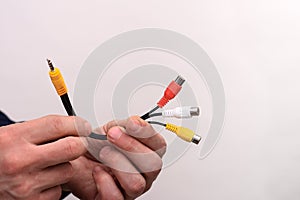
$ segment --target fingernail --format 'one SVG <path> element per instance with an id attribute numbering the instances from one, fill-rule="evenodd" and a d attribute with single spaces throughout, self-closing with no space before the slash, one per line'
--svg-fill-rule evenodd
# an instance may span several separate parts
<path id="1" fill-rule="evenodd" d="M 119 129 L 121 128 L 115 127 L 113 128 L 111 128 L 108 132 L 108 136 L 113 140 L 117 140 L 121 137 L 122 133 L 123 132 Z"/>
<path id="2" fill-rule="evenodd" d="M 130 127 L 131 129 L 131 131 L 135 131 L 140 130 L 138 129 L 142 126 L 140 126 L 140 122 L 136 120 L 132 120 L 132 126 Z"/>

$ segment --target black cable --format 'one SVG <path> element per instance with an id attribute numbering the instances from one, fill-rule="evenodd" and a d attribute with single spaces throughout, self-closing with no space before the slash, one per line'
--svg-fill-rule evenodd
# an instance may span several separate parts
<path id="1" fill-rule="evenodd" d="M 162 115 L 161 111 L 160 113 L 155 113 L 149 114 L 149 118 L 160 116 L 162 116 Z"/>
<path id="2" fill-rule="evenodd" d="M 160 106 L 156 106 L 156 107 L 149 111 L 148 114 L 150 114 L 157 110 L 159 107 Z"/>
<path id="3" fill-rule="evenodd" d="M 146 121 L 150 124 L 154 124 L 166 127 L 166 124 L 160 122 L 154 121 Z"/>
<path id="4" fill-rule="evenodd" d="M 73 108 L 70 100 L 67 93 L 61 96 L 60 97 L 62 101 L 64 107 L 69 116 L 76 116 L 76 114 Z M 160 107 L 158 106 L 157 106 L 141 117 L 143 120 L 143 118 L 145 119 L 157 116 L 161 116 L 163 114 L 161 113 L 152 113 L 155 111 Z M 107 136 L 105 135 L 100 135 L 93 132 L 91 132 L 91 133 L 88 137 L 95 139 L 102 140 L 107 140 Z M 153 124 L 162 125 L 160 126 L 165 126 L 167 125 L 159 122 L 153 121 L 148 121 L 148 123 Z"/>
<path id="5" fill-rule="evenodd" d="M 88 135 L 88 137 L 99 140 L 107 140 L 107 136 L 105 135 L 97 134 L 93 132 L 92 131 L 90 135 Z"/>
<path id="6" fill-rule="evenodd" d="M 61 96 L 60 97 L 64 106 L 65 109 L 69 116 L 74 116 L 76 115 L 71 103 L 67 93 Z"/>
<path id="7" fill-rule="evenodd" d="M 145 114 L 141 116 L 141 119 L 145 120 L 151 117 L 149 115 L 155 111 L 160 107 L 158 106 L 157 106 Z"/>
<path id="8" fill-rule="evenodd" d="M 65 94 L 61 96 L 60 96 L 65 109 L 69 116 L 76 116 L 76 114 L 73 108 L 67 93 Z M 88 137 L 99 140 L 107 140 L 107 136 L 105 135 L 95 134 L 97 133 L 92 132 L 91 133 Z"/>

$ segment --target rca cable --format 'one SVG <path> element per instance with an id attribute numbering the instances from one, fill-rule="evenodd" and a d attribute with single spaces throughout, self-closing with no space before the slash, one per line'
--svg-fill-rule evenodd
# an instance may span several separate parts
<path id="1" fill-rule="evenodd" d="M 59 69 L 53 66 L 52 62 L 48 59 L 47 60 L 48 64 L 50 69 L 49 74 L 51 80 L 57 92 L 57 93 L 60 97 L 64 107 L 69 116 L 76 116 L 75 112 L 71 103 L 67 92 L 67 88 L 62 75 Z M 99 140 L 107 140 L 107 136 L 105 135 L 97 134 L 93 132 L 91 132 L 88 137 Z"/>
<path id="2" fill-rule="evenodd" d="M 179 126 L 169 123 L 164 123 L 156 121 L 149 120 L 150 118 L 157 117 L 172 118 L 170 117 L 181 118 L 190 118 L 194 116 L 199 116 L 200 112 L 199 107 L 193 107 L 189 106 L 179 107 L 172 109 L 164 110 L 161 112 L 154 112 L 162 108 L 179 93 L 185 80 L 181 76 L 177 76 L 177 78 L 171 82 L 165 90 L 162 98 L 158 101 L 156 106 L 148 112 L 141 116 L 141 118 L 151 124 L 159 125 L 165 127 L 165 129 L 174 133 L 180 138 L 187 142 L 191 142 L 195 144 L 200 144 L 201 136 L 195 134 L 192 130 L 185 127 Z M 76 116 L 75 112 L 72 105 L 67 92 L 67 88 L 62 75 L 58 68 L 53 66 L 52 62 L 48 58 L 47 61 L 50 69 L 49 74 L 51 80 L 57 92 L 60 97 L 64 107 L 69 116 Z M 107 136 L 98 134 L 92 132 L 88 137 L 99 140 L 107 140 Z"/>
<path id="3" fill-rule="evenodd" d="M 158 125 L 165 127 L 165 129 L 174 133 L 180 138 L 185 141 L 187 142 L 191 142 L 198 145 L 202 137 L 194 133 L 194 131 L 185 127 L 179 126 L 169 123 L 164 123 L 156 121 L 149 121 L 147 120 L 153 117 L 161 116 L 165 118 L 175 117 L 176 118 L 190 118 L 194 116 L 199 116 L 200 112 L 200 111 L 199 107 L 193 107 L 189 106 L 179 107 L 172 109 L 164 110 L 161 112 L 154 112 L 160 108 L 162 108 L 179 93 L 182 88 L 182 86 L 185 81 L 181 76 L 177 76 L 175 80 L 171 81 L 171 82 L 165 90 L 164 93 L 163 97 L 158 101 L 156 106 L 151 110 L 145 114 L 140 117 L 148 122 L 148 123 Z"/>

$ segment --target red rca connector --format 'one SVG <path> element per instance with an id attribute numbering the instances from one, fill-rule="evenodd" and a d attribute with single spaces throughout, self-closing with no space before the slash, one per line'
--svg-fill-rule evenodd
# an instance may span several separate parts
<path id="1" fill-rule="evenodd" d="M 157 104 L 160 108 L 164 107 L 166 104 L 178 94 L 182 87 L 182 85 L 185 81 L 181 76 L 177 76 L 177 78 L 170 83 L 166 89 L 164 93 L 164 95 L 159 101 Z"/>

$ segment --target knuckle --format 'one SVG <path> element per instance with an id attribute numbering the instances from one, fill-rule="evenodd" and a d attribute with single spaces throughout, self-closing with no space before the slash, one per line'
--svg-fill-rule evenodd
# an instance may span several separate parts
<path id="1" fill-rule="evenodd" d="M 166 151 L 166 147 L 162 148 L 156 151 L 158 155 L 163 156 L 165 155 Z"/>
<path id="2" fill-rule="evenodd" d="M 76 157 L 84 153 L 82 150 L 82 148 L 80 148 L 82 145 L 79 140 L 74 139 L 76 138 L 68 137 L 70 138 L 66 138 L 66 141 L 64 149 L 64 154 L 65 152 L 67 156 L 72 158 L 75 157 Z"/>
<path id="3" fill-rule="evenodd" d="M 128 191 L 131 195 L 132 196 L 137 196 L 141 195 L 144 191 L 146 187 L 146 183 L 145 179 L 140 177 L 141 178 L 136 178 L 129 187 Z"/>
<path id="4" fill-rule="evenodd" d="M 70 180 L 74 175 L 75 172 L 71 164 L 69 163 L 65 163 L 64 166 L 64 173 L 63 175 L 66 180 Z"/>
<path id="5" fill-rule="evenodd" d="M 29 197 L 31 194 L 33 190 L 31 186 L 28 181 L 24 181 L 16 185 L 12 188 L 11 187 L 10 194 L 13 196 L 17 198 L 22 198 Z"/>
<path id="6" fill-rule="evenodd" d="M 153 150 L 154 151 L 161 157 L 166 153 L 167 147 L 167 143 L 163 136 L 158 133 L 155 136 L 155 140 L 152 140 L 153 143 L 152 144 L 154 145 Z"/>
<path id="7" fill-rule="evenodd" d="M 160 135 L 161 140 L 160 138 L 161 143 L 161 147 L 164 149 L 168 148 L 167 147 L 167 143 L 165 139 Z"/>
<path id="8" fill-rule="evenodd" d="M 139 142 L 136 140 L 132 138 L 129 138 L 128 142 L 124 144 L 124 150 L 128 151 L 129 152 L 138 152 L 138 151 L 137 147 L 139 146 Z"/>
<path id="9" fill-rule="evenodd" d="M 153 163 L 154 171 L 156 170 L 160 170 L 162 168 L 163 164 L 163 162 L 161 158 L 159 157 L 155 159 L 154 159 Z"/>
<path id="10" fill-rule="evenodd" d="M 117 200 L 124 200 L 124 197 L 122 196 L 123 195 L 116 191 L 111 193 L 111 197 L 108 198 L 108 200 L 112 200 L 110 199 Z"/>
<path id="11" fill-rule="evenodd" d="M 58 188 L 57 186 L 53 192 L 53 194 L 54 198 L 52 199 L 60 199 L 62 194 L 62 190 L 61 186 L 58 186 Z"/>
<path id="12" fill-rule="evenodd" d="M 162 159 L 155 153 L 154 153 L 150 155 L 149 156 L 149 160 L 151 160 L 149 165 L 145 166 L 145 168 L 146 172 L 150 172 L 148 173 L 153 172 L 160 171 L 162 169 L 163 163 Z"/>
<path id="13" fill-rule="evenodd" d="M 167 146 L 166 142 L 163 146 L 162 144 L 162 146 L 158 151 L 160 156 L 161 154 L 161 156 L 165 155 L 166 151 L 167 153 Z"/>
<path id="14" fill-rule="evenodd" d="M 156 172 L 161 170 L 163 166 L 163 162 L 161 158 L 158 154 L 152 152 L 148 154 L 146 160 L 147 158 L 148 162 L 142 166 L 144 166 L 144 172 L 148 173 L 152 173 L 152 172 L 156 173 Z M 146 159 L 141 159 L 144 160 Z"/>
<path id="15" fill-rule="evenodd" d="M 54 197 L 51 199 L 60 199 L 61 195 L 62 195 L 62 191 L 61 186 L 56 187 L 52 192 L 52 195 L 50 196 Z M 45 199 L 43 198 L 41 198 L 41 200 Z"/>
<path id="16" fill-rule="evenodd" d="M 19 159 L 20 159 L 17 154 L 10 153 L 6 153 L 3 157 L 1 163 L 1 170 L 4 174 L 9 175 L 13 175 L 18 173 L 21 168 L 20 162 Z"/>
<path id="17" fill-rule="evenodd" d="M 37 198 L 30 198 L 33 199 L 41 200 L 50 199 L 61 199 L 60 196 L 61 198 L 62 191 L 61 186 L 57 186 L 53 188 L 50 189 L 50 191 L 49 189 L 45 195 L 45 192 L 39 193 Z"/>
<path id="18" fill-rule="evenodd" d="M 63 118 L 59 116 L 54 115 L 50 115 L 45 118 L 46 122 L 46 124 L 49 124 L 49 126 L 51 129 L 51 131 L 55 132 L 59 132 L 63 130 L 64 125 Z"/>

